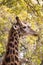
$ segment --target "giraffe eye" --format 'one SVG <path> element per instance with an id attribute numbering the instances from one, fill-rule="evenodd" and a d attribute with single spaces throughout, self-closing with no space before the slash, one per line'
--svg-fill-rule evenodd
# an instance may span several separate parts
<path id="1" fill-rule="evenodd" d="M 15 25 L 15 26 L 12 27 L 16 30 L 17 28 L 18 30 L 18 26 Z"/>
<path id="2" fill-rule="evenodd" d="M 15 25 L 14 29 L 15 27 L 15 29 L 19 29 L 19 26 Z"/>

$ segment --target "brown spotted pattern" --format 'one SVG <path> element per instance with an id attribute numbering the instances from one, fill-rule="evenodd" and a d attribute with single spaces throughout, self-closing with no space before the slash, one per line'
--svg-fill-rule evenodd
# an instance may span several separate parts
<path id="1" fill-rule="evenodd" d="M 23 24 L 19 19 L 20 18 L 16 17 L 16 24 L 13 24 L 10 30 L 8 39 L 8 43 L 6 47 L 6 51 L 5 56 L 3 60 L 2 65 L 20 65 L 19 59 L 18 56 L 18 48 L 19 38 L 24 35 L 31 34 L 36 36 L 38 34 L 30 28 L 27 24 Z"/>

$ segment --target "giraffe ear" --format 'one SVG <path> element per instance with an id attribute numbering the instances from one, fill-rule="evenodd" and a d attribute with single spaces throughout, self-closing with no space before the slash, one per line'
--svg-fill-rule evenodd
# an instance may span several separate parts
<path id="1" fill-rule="evenodd" d="M 17 24 L 22 25 L 22 22 L 20 20 L 18 16 L 16 17 L 17 23 Z"/>

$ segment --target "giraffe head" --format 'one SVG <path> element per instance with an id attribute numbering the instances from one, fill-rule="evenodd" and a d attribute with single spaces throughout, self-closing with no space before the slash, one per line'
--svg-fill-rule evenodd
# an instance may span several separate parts
<path id="1" fill-rule="evenodd" d="M 37 36 L 37 33 L 33 30 L 32 30 L 30 26 L 25 23 L 21 22 L 19 18 L 20 17 L 16 17 L 16 22 L 17 20 L 16 24 L 13 25 L 14 30 L 19 32 L 17 33 L 21 36 L 28 35 L 28 34 L 32 35 Z"/>

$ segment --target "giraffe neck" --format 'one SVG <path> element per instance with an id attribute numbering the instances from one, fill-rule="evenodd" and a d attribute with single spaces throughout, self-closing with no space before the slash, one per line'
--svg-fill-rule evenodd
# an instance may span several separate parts
<path id="1" fill-rule="evenodd" d="M 18 37 L 19 37 L 17 31 L 13 32 L 14 30 L 13 29 L 10 31 L 11 33 L 9 37 L 7 47 L 6 52 L 2 65 L 19 65 L 18 52 L 18 42 L 19 44 Z"/>

